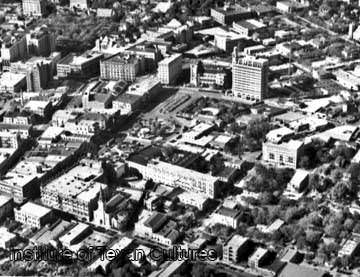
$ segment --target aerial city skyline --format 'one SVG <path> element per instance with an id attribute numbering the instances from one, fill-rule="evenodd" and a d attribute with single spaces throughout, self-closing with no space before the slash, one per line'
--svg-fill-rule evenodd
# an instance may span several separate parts
<path id="1" fill-rule="evenodd" d="M 140 0 L 2 0 L 0 4 L 0 276 L 68 276 L 233 277 L 357 277 L 360 273 L 360 1 L 342 0 L 184 0 L 180 1 Z"/>

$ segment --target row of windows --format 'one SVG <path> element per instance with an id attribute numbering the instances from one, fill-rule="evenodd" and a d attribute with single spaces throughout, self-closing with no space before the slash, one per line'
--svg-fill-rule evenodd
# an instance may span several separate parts
<path id="1" fill-rule="evenodd" d="M 288 157 L 287 158 L 287 162 L 290 163 L 294 163 L 294 158 L 290 156 Z M 275 155 L 274 153 L 270 153 L 269 155 L 269 159 L 271 160 L 275 160 Z M 284 162 L 286 159 L 283 155 L 279 155 L 279 160 L 280 162 Z"/>

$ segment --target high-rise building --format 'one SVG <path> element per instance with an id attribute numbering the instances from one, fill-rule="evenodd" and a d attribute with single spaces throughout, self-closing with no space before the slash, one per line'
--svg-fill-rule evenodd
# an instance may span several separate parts
<path id="1" fill-rule="evenodd" d="M 166 58 L 160 62 L 159 61 L 158 68 L 158 76 L 162 84 L 172 84 L 180 74 L 182 70 L 182 61 L 181 54 L 175 54 L 171 56 Z"/>
<path id="2" fill-rule="evenodd" d="M 25 36 L 17 35 L 19 36 L 6 37 L 3 41 L 2 45 L 1 46 L 1 57 L 3 61 L 3 64 L 9 66 L 11 62 L 26 58 L 28 54 L 27 47 L 27 43 L 26 36 Z"/>
<path id="3" fill-rule="evenodd" d="M 27 70 L 26 72 L 27 90 L 30 91 L 36 92 L 40 91 L 45 88 L 46 88 L 49 81 L 52 77 L 51 70 L 51 63 L 34 63 L 36 64 L 29 65 Z"/>
<path id="4" fill-rule="evenodd" d="M 354 24 L 352 23 L 349 24 L 348 38 L 351 39 L 353 38 L 354 28 Z"/>
<path id="5" fill-rule="evenodd" d="M 54 72 L 53 68 L 54 66 L 54 57 L 48 57 L 46 58 L 42 57 L 31 57 L 26 63 L 20 62 L 11 63 L 9 70 L 13 73 L 21 73 L 26 75 L 27 91 L 36 92 L 40 91 L 48 86 L 48 83 L 52 80 Z"/>
<path id="6" fill-rule="evenodd" d="M 45 7 L 46 1 L 44 0 L 22 0 L 22 2 L 23 14 L 29 16 L 41 16 L 43 15 L 45 11 Z"/>
<path id="7" fill-rule="evenodd" d="M 46 28 L 40 28 L 26 35 L 27 45 L 28 49 L 28 53 L 31 55 L 40 56 L 49 56 L 55 49 L 55 35 L 52 33 Z"/>
<path id="8" fill-rule="evenodd" d="M 232 69 L 232 91 L 235 97 L 242 99 L 245 102 L 258 102 L 263 100 L 267 95 L 268 69 L 269 67 L 267 59 L 252 57 L 254 56 L 249 56 L 238 58 L 237 48 L 235 47 L 233 52 Z"/>

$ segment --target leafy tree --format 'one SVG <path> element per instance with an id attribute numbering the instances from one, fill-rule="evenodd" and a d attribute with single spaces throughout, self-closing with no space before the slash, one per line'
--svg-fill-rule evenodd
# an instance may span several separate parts
<path id="1" fill-rule="evenodd" d="M 313 212 L 300 219 L 299 224 L 300 225 L 304 227 L 304 228 L 308 228 L 314 226 L 321 227 L 322 225 L 322 220 L 320 214 L 317 212 Z"/>
<path id="2" fill-rule="evenodd" d="M 288 223 L 289 223 L 293 220 L 297 220 L 304 216 L 306 214 L 306 210 L 304 208 L 300 207 L 291 207 L 286 210 L 284 220 Z"/>
<path id="3" fill-rule="evenodd" d="M 339 223 L 332 223 L 332 224 L 325 226 L 324 231 L 328 236 L 335 238 L 335 239 L 339 237 L 342 227 Z"/>
<path id="4" fill-rule="evenodd" d="M 249 149 L 251 151 L 255 151 L 261 149 L 261 146 L 264 139 L 266 135 L 271 128 L 269 123 L 267 121 L 259 119 L 255 119 L 250 121 L 244 133 L 244 141 Z"/>
<path id="5" fill-rule="evenodd" d="M 332 173 L 331 172 L 333 182 L 335 182 L 335 183 L 341 180 L 342 176 L 343 176 L 343 172 L 342 170 L 337 168 L 338 169 L 333 170 Z"/>
<path id="6" fill-rule="evenodd" d="M 350 218 L 347 218 L 344 223 L 344 226 L 345 230 L 349 231 L 350 233 L 353 229 L 354 225 L 354 220 Z"/>
<path id="7" fill-rule="evenodd" d="M 360 164 L 356 163 L 354 163 L 350 165 L 347 171 L 350 175 L 352 180 L 359 181 L 360 179 Z"/>
<path id="8" fill-rule="evenodd" d="M 345 182 L 338 182 L 333 188 L 331 192 L 331 194 L 334 200 L 339 202 L 341 201 L 350 200 L 350 198 L 354 196 L 354 192 L 349 188 L 349 184 Z"/>
<path id="9" fill-rule="evenodd" d="M 202 263 L 195 263 L 192 268 L 191 272 L 191 276 L 196 277 L 208 277 L 213 276 L 215 277 L 216 275 L 213 269 L 209 267 Z"/>
<path id="10" fill-rule="evenodd" d="M 310 247 L 312 248 L 316 248 L 320 239 L 322 235 L 322 232 L 313 230 L 308 230 L 306 233 L 306 240 Z"/>

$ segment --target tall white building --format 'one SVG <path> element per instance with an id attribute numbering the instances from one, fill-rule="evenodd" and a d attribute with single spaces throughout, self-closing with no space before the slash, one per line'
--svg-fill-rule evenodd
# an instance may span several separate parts
<path id="1" fill-rule="evenodd" d="M 42 16 L 45 11 L 45 6 L 46 2 L 43 0 L 22 0 L 22 2 L 23 14 L 29 16 Z"/>
<path id="2" fill-rule="evenodd" d="M 166 58 L 158 63 L 158 79 L 159 77 L 161 83 L 164 84 L 172 84 L 180 74 L 182 70 L 182 61 L 181 54 L 175 54 L 171 56 Z"/>
<path id="3" fill-rule="evenodd" d="M 266 97 L 267 93 L 268 72 L 269 68 L 268 61 L 267 59 L 252 57 L 254 56 L 249 56 L 238 58 L 237 48 L 235 47 L 233 52 L 232 69 L 232 91 L 235 97 L 240 98 L 246 102 L 257 102 L 261 101 Z"/>
<path id="4" fill-rule="evenodd" d="M 11 62 L 22 59 L 24 59 L 28 56 L 26 35 L 21 37 L 20 34 L 18 37 L 14 36 L 9 38 L 4 42 L 3 43 L 1 47 L 1 57 L 3 61 L 8 62 L 9 65 Z"/>

